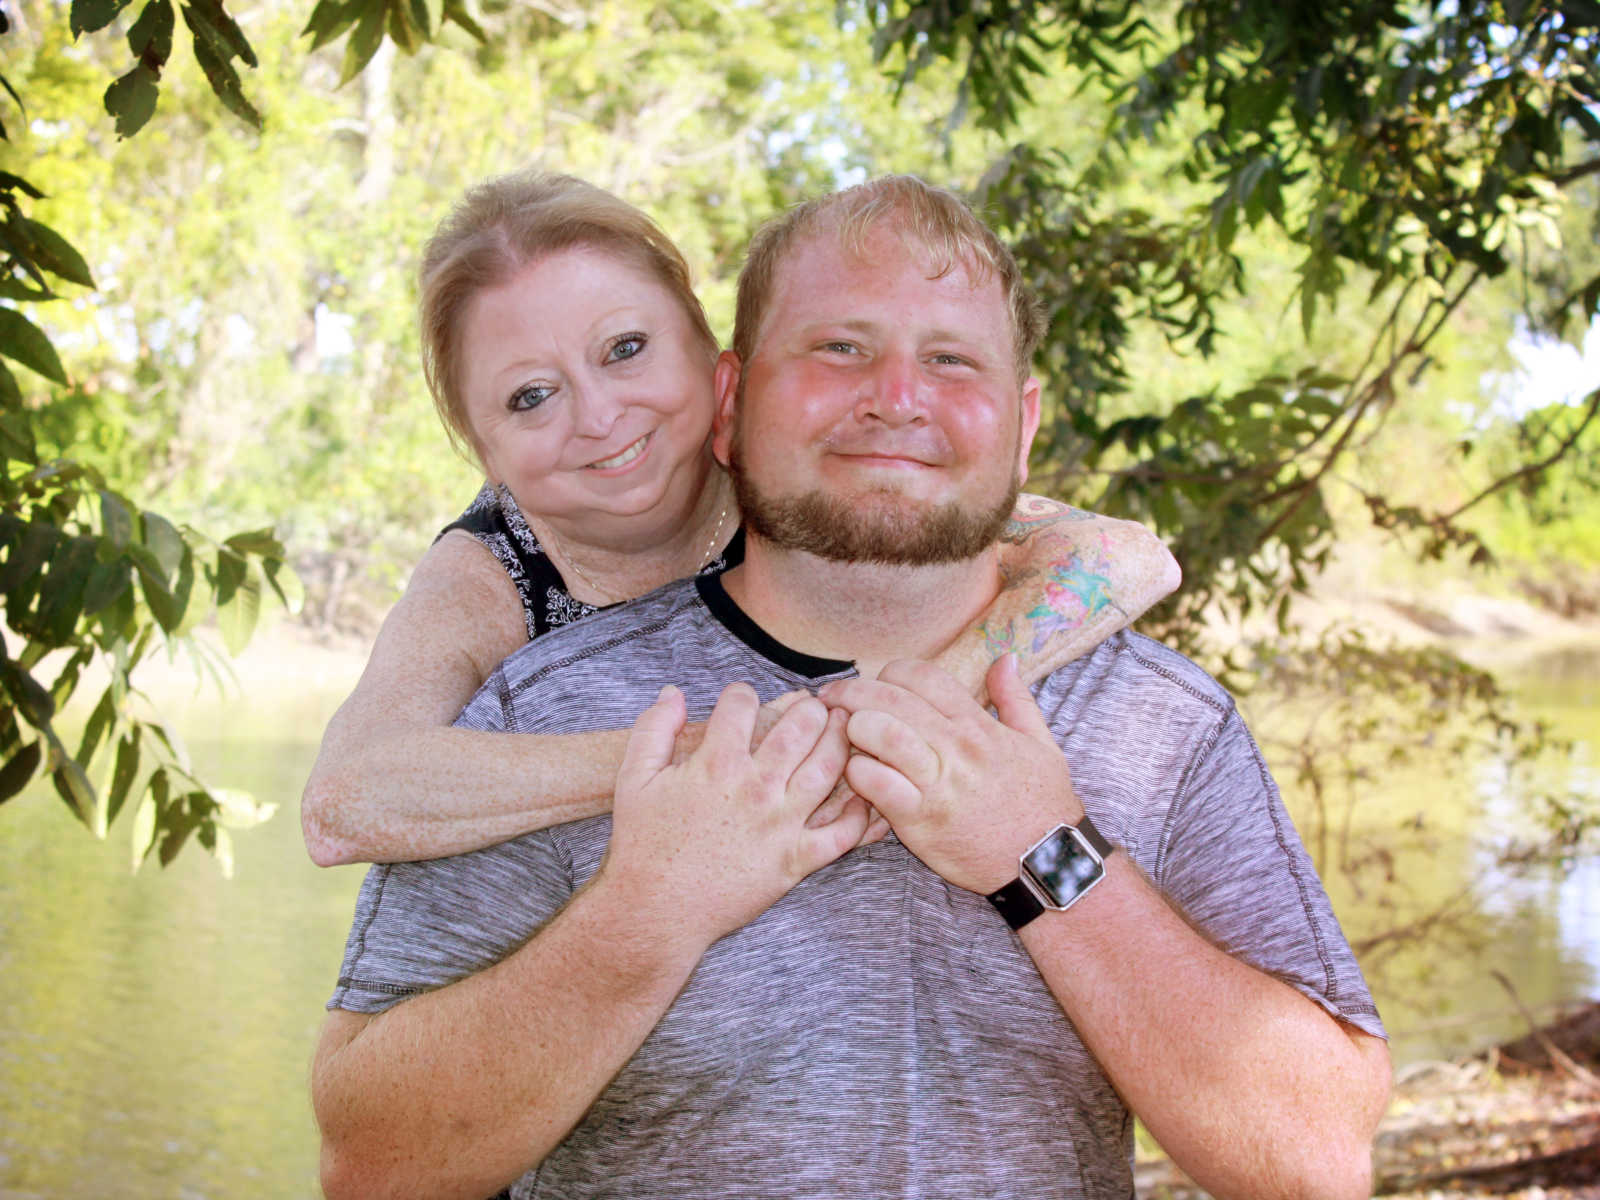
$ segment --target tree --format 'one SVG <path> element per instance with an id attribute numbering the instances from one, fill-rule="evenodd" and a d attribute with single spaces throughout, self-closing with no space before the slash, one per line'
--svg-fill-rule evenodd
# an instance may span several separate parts
<path id="1" fill-rule="evenodd" d="M 1041 464 L 1058 485 L 1093 504 L 1149 520 L 1173 540 L 1187 584 L 1165 611 L 1171 632 L 1183 638 L 1207 606 L 1286 605 L 1326 563 L 1334 527 L 1328 485 L 1380 437 L 1404 395 L 1430 367 L 1452 319 L 1485 284 L 1516 272 L 1540 285 L 1525 316 L 1531 329 L 1557 333 L 1587 326 L 1600 309 L 1600 271 L 1594 254 L 1563 256 L 1556 222 L 1600 172 L 1600 6 L 1588 0 L 1554 3 L 1206 0 L 1144 6 L 1118 1 L 869 0 L 856 8 L 873 27 L 875 52 L 907 81 L 942 59 L 960 65 L 957 113 L 1018 140 L 992 165 L 976 192 L 1010 238 L 1048 308 L 1052 331 L 1040 361 L 1062 396 L 1040 443 Z M 1248 287 L 1239 244 L 1247 230 L 1298 256 L 1296 298 L 1306 340 L 1352 290 L 1385 312 L 1353 355 L 1315 357 L 1229 389 L 1128 408 L 1127 350 L 1135 322 L 1154 323 L 1172 342 L 1209 356 L 1218 345 L 1218 306 Z M 1433 559 L 1458 548 L 1485 562 L 1492 549 L 1464 518 L 1507 487 L 1537 492 L 1563 463 L 1596 462 L 1599 388 L 1576 405 L 1522 414 L 1511 459 L 1466 494 L 1405 499 L 1373 486 L 1359 489 L 1373 523 L 1413 539 L 1419 554 Z M 1074 158 L 1053 144 L 1035 89 L 1063 71 L 1106 96 L 1107 123 L 1091 154 Z M 1140 144 L 1169 153 L 1173 186 L 1195 200 L 1176 221 L 1099 203 Z M 1463 438 L 1454 449 L 1465 460 L 1474 444 Z"/>
<path id="2" fill-rule="evenodd" d="M 200 620 L 215 612 L 231 649 L 249 639 L 267 589 L 292 606 L 296 584 L 284 565 L 284 550 L 268 529 L 237 534 L 219 541 L 139 506 L 110 486 L 98 470 L 67 458 L 41 456 L 34 415 L 11 368 L 0 362 L 0 445 L 6 460 L 0 483 L 0 591 L 3 595 L 6 631 L 0 638 L 0 801 L 15 796 L 38 774 L 48 775 L 61 798 L 85 826 L 101 837 L 130 799 L 138 797 L 134 822 L 135 864 L 154 851 L 165 865 L 193 835 L 230 870 L 229 826 L 248 826 L 266 815 L 249 796 L 208 787 L 194 775 L 185 752 L 132 684 L 131 673 L 158 645 L 181 642 Z M 0 172 L 0 244 L 6 256 L 0 279 L 0 355 L 61 386 L 69 383 L 52 342 L 20 307 L 58 302 L 60 286 L 93 287 L 89 266 L 64 237 L 24 211 L 45 194 L 19 174 Z M 105 102 L 126 134 L 142 125 L 153 102 L 154 81 L 170 52 L 174 18 L 168 0 L 151 0 L 127 35 L 138 64 L 108 89 Z M 225 104 L 248 116 L 230 61 L 254 59 L 223 10 L 199 0 L 183 10 L 195 38 L 195 53 Z M 67 749 L 54 722 L 92 662 L 102 664 L 110 678 L 74 751 Z M 124 5 L 113 2 L 73 5 L 73 32 L 102 28 Z M 49 655 L 54 675 L 48 687 L 35 676 Z M 20 113 L 23 101 L 7 80 L 0 81 Z"/>

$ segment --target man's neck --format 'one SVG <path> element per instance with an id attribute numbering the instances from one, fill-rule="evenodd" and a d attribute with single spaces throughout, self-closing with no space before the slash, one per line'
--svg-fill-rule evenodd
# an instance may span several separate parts
<path id="1" fill-rule="evenodd" d="M 997 550 L 992 549 L 972 560 L 934 566 L 904 567 L 827 561 L 809 554 L 778 549 L 748 534 L 745 563 L 723 576 L 724 587 L 736 604 L 770 635 L 792 649 L 823 658 L 854 660 L 863 677 L 875 677 L 884 663 L 902 658 L 931 659 L 979 618 L 1000 590 Z"/>

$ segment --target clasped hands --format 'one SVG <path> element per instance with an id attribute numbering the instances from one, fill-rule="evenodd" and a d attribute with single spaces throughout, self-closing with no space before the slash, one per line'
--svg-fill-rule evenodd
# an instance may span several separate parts
<path id="1" fill-rule="evenodd" d="M 1083 817 L 1064 757 L 1009 655 L 995 662 L 985 681 L 996 713 L 992 716 L 951 676 L 926 662 L 900 661 L 887 665 L 876 679 L 841 680 L 825 685 L 814 698 L 799 693 L 763 709 L 749 685 L 733 684 L 723 691 L 699 744 L 685 757 L 674 750 L 685 721 L 684 697 L 670 686 L 635 724 L 617 781 L 612 839 L 601 874 L 624 875 L 642 899 L 674 904 L 694 929 L 711 941 L 752 921 L 812 872 L 893 829 L 900 841 L 928 867 L 958 887 L 987 894 L 1015 878 L 1018 855 L 1057 823 Z"/>

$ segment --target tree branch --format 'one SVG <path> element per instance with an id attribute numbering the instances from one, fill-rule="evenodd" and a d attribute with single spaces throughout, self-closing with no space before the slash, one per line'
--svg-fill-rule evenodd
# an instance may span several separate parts
<path id="1" fill-rule="evenodd" d="M 1495 481 L 1451 512 L 1440 516 L 1439 521 L 1446 524 L 1453 522 L 1457 517 L 1489 496 L 1520 479 L 1528 478 L 1543 471 L 1563 458 L 1576 442 L 1600 411 L 1600 389 L 1596 389 L 1587 398 L 1588 409 L 1580 423 L 1560 444 L 1550 455 L 1540 461 L 1528 464 L 1518 470 Z"/>

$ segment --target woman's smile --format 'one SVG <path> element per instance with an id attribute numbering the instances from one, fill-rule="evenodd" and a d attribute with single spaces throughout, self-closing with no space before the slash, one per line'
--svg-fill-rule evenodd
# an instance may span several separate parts
<path id="1" fill-rule="evenodd" d="M 646 453 L 654 431 L 639 438 L 616 455 L 589 463 L 582 469 L 605 473 L 615 473 L 639 460 Z"/>

